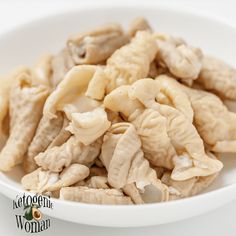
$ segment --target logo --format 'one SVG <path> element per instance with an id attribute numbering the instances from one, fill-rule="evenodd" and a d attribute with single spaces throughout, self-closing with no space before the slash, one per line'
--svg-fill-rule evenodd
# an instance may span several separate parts
<path id="1" fill-rule="evenodd" d="M 18 195 L 16 197 L 13 201 L 13 210 L 20 212 L 22 214 L 15 214 L 16 221 L 16 225 L 18 229 L 23 230 L 28 233 L 38 233 L 46 230 L 51 226 L 51 222 L 50 219 L 44 219 L 43 215 L 41 211 L 42 208 L 46 208 L 53 209 L 53 204 L 50 199 L 50 196 L 44 196 L 36 194 L 32 196 L 33 195 L 26 195 L 25 192 L 22 196 Z"/>

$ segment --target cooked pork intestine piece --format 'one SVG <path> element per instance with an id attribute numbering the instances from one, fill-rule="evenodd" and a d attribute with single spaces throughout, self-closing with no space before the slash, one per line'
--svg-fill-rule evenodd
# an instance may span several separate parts
<path id="1" fill-rule="evenodd" d="M 66 168 L 60 173 L 53 172 L 49 171 L 45 171 L 40 168 L 39 168 L 32 172 L 24 176 L 21 181 L 24 189 L 32 191 L 40 194 L 42 193 L 60 190 L 63 187 L 67 187 L 72 185 L 86 178 L 89 174 L 89 168 L 83 165 L 77 164 L 73 164 Z"/>
<path id="2" fill-rule="evenodd" d="M 157 51 L 157 46 L 155 40 L 153 36 L 150 32 L 144 31 L 139 31 L 131 41 L 130 43 L 122 47 L 113 53 L 111 57 L 107 61 L 107 63 L 104 69 L 99 68 L 99 73 L 95 73 L 91 81 L 90 81 L 86 95 L 99 100 L 103 99 L 104 95 L 110 92 L 116 88 L 122 85 L 131 84 L 135 81 L 142 78 L 146 77 L 149 71 L 150 65 L 154 58 Z M 100 92 L 98 92 L 98 87 L 99 89 Z"/>
<path id="3" fill-rule="evenodd" d="M 122 192 L 116 189 L 96 189 L 80 186 L 82 187 L 72 187 L 62 188 L 60 192 L 60 199 L 64 200 L 75 201 L 79 202 L 95 204 L 118 205 L 122 205 L 133 204 L 133 203 L 130 198 L 130 197 L 125 196 Z"/>
<path id="4" fill-rule="evenodd" d="M 144 201 L 149 202 L 153 201 L 156 202 L 168 200 L 168 195 L 167 191 L 166 186 L 161 183 L 157 178 L 156 173 L 150 166 L 148 162 L 144 157 L 143 153 L 141 149 L 141 142 L 139 138 L 133 125 L 126 123 L 115 123 L 111 128 L 104 137 L 104 141 L 102 146 L 102 150 L 100 158 L 106 168 L 108 172 L 108 184 L 117 189 L 123 188 L 127 185 L 134 183 L 136 187 L 140 192 L 140 195 L 145 195 Z M 151 195 L 155 195 L 156 197 L 150 199 Z"/>
<path id="5" fill-rule="evenodd" d="M 76 66 L 71 69 L 66 75 L 64 79 L 60 82 L 56 88 L 50 95 L 47 100 L 45 104 L 43 114 L 51 118 L 56 117 L 56 112 L 59 111 L 64 111 L 65 107 L 69 104 L 73 104 L 73 102 L 79 98 L 87 88 L 88 84 L 96 70 L 96 66 L 87 65 L 84 65 L 80 66 Z"/>
<path id="6" fill-rule="evenodd" d="M 3 171 L 9 171 L 18 164 L 22 163 L 24 156 L 33 137 L 35 133 L 37 126 L 42 115 L 42 111 L 44 103 L 49 93 L 48 88 L 42 85 L 36 86 L 32 86 L 32 78 L 29 74 L 25 73 L 21 74 L 11 89 L 10 96 L 10 103 L 9 107 L 10 111 L 10 134 L 5 146 L 2 150 L 0 154 L 0 169 Z M 32 111 L 35 113 L 32 116 Z"/>
<path id="7" fill-rule="evenodd" d="M 67 47 L 71 55 L 73 60 L 76 65 L 83 64 L 97 64 L 101 63 L 111 56 L 114 52 L 116 50 L 127 43 L 129 39 L 127 35 L 123 31 L 120 25 L 115 23 L 113 24 L 109 24 L 96 28 L 92 31 L 81 34 L 74 38 L 69 39 L 67 43 Z"/>
<path id="8" fill-rule="evenodd" d="M 206 89 L 216 93 L 217 94 L 225 98 L 236 100 L 236 69 L 222 61 L 216 58 L 208 56 L 204 56 L 203 60 L 203 64 L 201 72 L 197 81 L 199 83 Z"/>
<path id="9" fill-rule="evenodd" d="M 61 113 L 56 115 L 58 116 L 57 117 L 51 119 L 45 116 L 42 117 L 37 128 L 35 135 L 33 139 L 28 148 L 28 151 L 26 156 L 24 159 L 23 163 L 24 169 L 26 173 L 29 173 L 37 169 L 37 165 L 35 162 L 34 157 L 38 155 L 40 152 L 44 152 L 61 130 L 63 123 L 63 114 Z"/>
<path id="10" fill-rule="evenodd" d="M 66 49 L 61 50 L 57 55 L 53 56 L 52 61 L 51 59 L 52 74 L 50 83 L 53 88 L 57 88 L 56 87 L 63 79 L 68 71 L 75 65 L 73 60 L 68 50 L 68 49 L 64 48 Z"/>
<path id="11" fill-rule="evenodd" d="M 87 166 L 91 166 L 100 152 L 101 142 L 99 139 L 90 145 L 86 146 L 77 140 L 75 136 L 71 136 L 65 143 L 60 146 L 55 146 L 49 149 L 42 153 L 39 153 L 35 158 L 35 160 L 38 166 L 42 167 L 43 170 L 49 170 L 55 172 L 61 172 L 64 167 L 68 167 L 71 163 L 77 163 L 82 164 Z"/>
<path id="12" fill-rule="evenodd" d="M 32 77 L 33 75 L 36 82 L 36 83 L 46 85 L 44 86 L 51 87 L 52 68 L 52 56 L 50 55 L 45 55 L 40 58 L 40 59 L 37 63 L 32 70 Z"/>
<path id="13" fill-rule="evenodd" d="M 191 84 L 195 80 L 197 79 L 199 74 L 202 67 L 202 58 L 203 56 L 201 51 L 199 48 L 195 48 L 187 44 L 182 39 L 173 37 L 168 35 L 156 34 L 156 40 L 158 47 L 158 49 L 156 58 L 159 63 L 165 65 L 173 75 Z"/>
<path id="14" fill-rule="evenodd" d="M 236 113 L 230 112 L 220 99 L 220 98 L 213 94 L 205 91 L 193 89 L 187 87 L 179 84 L 179 86 L 188 96 L 191 102 L 194 113 L 194 123 L 196 128 L 206 144 L 209 145 L 209 149 L 213 150 L 213 151 L 222 153 L 229 152 L 236 153 L 236 145 L 235 147 L 236 139 Z"/>
<path id="15" fill-rule="evenodd" d="M 166 122 L 167 136 L 171 141 L 178 155 L 173 155 L 171 159 L 174 166 L 174 169 L 172 173 L 172 178 L 176 180 L 183 180 L 191 178 L 195 176 L 205 176 L 213 174 L 220 171 L 224 165 L 219 161 L 210 159 L 205 152 L 203 142 L 192 123 L 179 111 L 169 106 L 160 104 L 155 101 L 156 96 L 158 92 L 156 88 L 156 81 L 144 79 L 136 82 L 133 85 L 121 87 L 115 90 L 105 98 L 104 103 L 106 107 L 114 111 L 124 113 L 131 121 L 132 117 L 130 114 L 139 112 L 141 105 L 137 102 L 139 101 L 148 108 L 152 110 L 157 111 L 164 117 L 166 118 Z M 170 147 L 170 145 L 166 145 L 165 148 Z M 151 82 L 153 86 L 149 86 Z M 128 108 L 132 107 L 132 109 Z"/>
<path id="16" fill-rule="evenodd" d="M 171 200 L 192 196 L 200 193 L 208 187 L 208 186 L 212 184 L 219 174 L 219 172 L 216 173 L 208 176 L 198 177 L 194 177 L 190 179 L 182 181 L 176 181 L 172 179 L 171 178 L 171 172 L 167 171 L 166 171 L 162 177 L 161 179 L 163 183 L 164 183 L 169 187 L 170 199 Z M 216 159 L 216 158 L 213 154 L 208 152 L 209 153 L 207 153 L 210 158 Z"/>
<path id="17" fill-rule="evenodd" d="M 128 32 L 130 37 L 134 37 L 137 32 L 140 31 L 147 31 L 152 32 L 152 30 L 148 22 L 145 18 L 139 17 L 137 18 L 135 18 L 131 23 L 129 28 L 129 32 Z"/>
<path id="18" fill-rule="evenodd" d="M 76 136 L 77 140 L 81 142 L 85 145 L 88 145 L 92 143 L 104 134 L 109 127 L 110 127 L 111 123 L 112 122 L 108 121 L 106 112 L 105 112 L 104 108 L 99 107 L 99 108 L 94 109 L 93 111 L 81 113 L 72 113 L 71 116 L 71 122 L 67 129 L 69 131 Z"/>

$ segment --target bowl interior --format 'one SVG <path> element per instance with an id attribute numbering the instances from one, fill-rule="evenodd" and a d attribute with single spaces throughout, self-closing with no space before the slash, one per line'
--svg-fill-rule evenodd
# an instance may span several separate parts
<path id="1" fill-rule="evenodd" d="M 156 6 L 148 7 L 144 6 L 140 7 L 104 7 L 96 7 L 82 8 L 75 11 L 53 16 L 27 24 L 0 36 L 0 67 L 0 75 L 4 74 L 16 66 L 21 65 L 33 65 L 41 55 L 48 53 L 55 53 L 64 47 L 68 36 L 74 35 L 78 32 L 86 31 L 96 26 L 109 22 L 120 22 L 126 29 L 131 20 L 138 16 L 143 16 L 147 18 L 154 30 L 158 32 L 169 33 L 176 36 L 180 36 L 190 43 L 203 49 L 204 53 L 214 55 L 236 66 L 236 50 L 235 46 L 236 38 L 236 30 L 229 26 L 206 17 Z M 236 155 L 226 155 L 221 157 L 224 164 L 224 169 L 218 178 L 211 187 L 206 190 L 207 192 L 227 186 L 236 183 Z M 21 190 L 20 180 L 23 174 L 20 167 L 18 167 L 6 174 L 0 172 L 0 182 L 13 187 L 16 189 Z M 236 104 L 231 102 L 231 108 L 236 110 Z"/>

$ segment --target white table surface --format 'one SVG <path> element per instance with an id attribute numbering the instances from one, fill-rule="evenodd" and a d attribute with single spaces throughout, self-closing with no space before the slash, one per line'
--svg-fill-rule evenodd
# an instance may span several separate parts
<path id="1" fill-rule="evenodd" d="M 109 228 L 89 226 L 75 224 L 55 219 L 51 219 L 51 225 L 50 229 L 38 234 L 47 236 L 55 235 L 59 236 L 70 235 L 94 235 L 99 236 L 114 235 L 125 235 L 134 236 L 146 235 L 150 236 L 154 235 L 163 236 L 171 235 L 192 236 L 197 236 L 201 235 L 206 236 L 212 235 L 217 236 L 225 235 L 226 236 L 236 235 L 236 200 L 229 204 L 207 214 L 183 221 L 169 224 L 149 227 L 137 228 Z M 10 29 L 17 25 L 39 17 L 67 9 L 79 7 L 84 2 L 79 0 L 27 0 L 0 0 L 0 33 Z M 232 0 L 200 0 L 196 1 L 192 0 L 168 0 L 164 1 L 159 1 L 163 4 L 170 4 L 175 7 L 184 8 L 188 8 L 216 15 L 221 18 L 223 18 L 236 26 L 236 1 Z M 1 195 L 0 196 L 0 236 L 28 235 L 22 231 L 21 231 L 16 228 L 15 220 L 12 209 L 12 201 Z"/>

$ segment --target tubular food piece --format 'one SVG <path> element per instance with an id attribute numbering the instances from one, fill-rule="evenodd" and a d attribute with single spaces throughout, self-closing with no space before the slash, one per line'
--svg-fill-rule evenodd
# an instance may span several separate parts
<path id="1" fill-rule="evenodd" d="M 113 52 L 128 42 L 128 37 L 124 33 L 120 25 L 118 24 L 109 24 L 96 28 L 94 30 L 79 35 L 73 39 L 69 39 L 67 43 L 67 47 L 72 57 L 74 62 L 76 65 L 83 64 L 98 64 L 104 61 L 111 56 Z"/>
<path id="2" fill-rule="evenodd" d="M 157 51 L 157 46 L 154 38 L 152 34 L 145 31 L 137 32 L 137 33 L 130 43 L 122 47 L 113 53 L 111 57 L 108 60 L 103 72 L 103 75 L 99 74 L 95 74 L 90 82 L 86 95 L 99 100 L 103 99 L 104 95 L 110 92 L 116 88 L 122 85 L 132 84 L 136 80 L 146 77 L 149 71 L 150 65 L 154 58 Z M 103 88 L 101 93 L 98 93 L 96 88 Z M 99 76 L 99 78 L 96 77 Z"/>
<path id="3" fill-rule="evenodd" d="M 141 142 L 139 138 L 133 125 L 126 123 L 118 123 L 113 125 L 106 135 L 104 137 L 104 141 L 102 147 L 101 160 L 105 166 L 108 172 L 108 184 L 117 189 L 123 188 L 127 185 L 134 183 L 136 187 L 140 193 L 141 199 L 143 195 L 145 202 L 156 202 L 168 200 L 168 195 L 166 187 L 157 179 L 156 174 L 154 170 L 150 168 L 148 161 L 144 158 L 143 153 L 141 149 Z M 154 195 L 153 199 L 150 197 Z"/>
<path id="4" fill-rule="evenodd" d="M 45 104 L 43 113 L 50 118 L 52 118 L 56 117 L 56 112 L 59 111 L 63 111 L 65 107 L 65 105 L 71 103 L 79 97 L 87 88 L 89 82 L 95 72 L 96 66 L 86 65 L 82 65 L 84 66 L 76 66 L 71 69 L 66 75 L 64 79 L 51 94 L 48 98 Z"/>
<path id="5" fill-rule="evenodd" d="M 177 77 L 191 84 L 193 80 L 197 79 L 199 74 L 202 67 L 202 53 L 200 49 L 191 46 L 187 44 L 181 39 L 166 35 L 156 34 L 156 41 L 158 46 L 158 50 L 156 58 L 159 63 L 167 67 L 172 74 Z"/>
<path id="6" fill-rule="evenodd" d="M 156 95 L 158 91 L 153 90 L 148 92 L 142 88 L 145 86 L 145 80 L 143 80 L 142 86 L 135 86 L 132 92 L 132 98 L 136 98 L 141 102 L 147 107 L 160 112 L 167 120 L 167 131 L 168 135 L 179 156 L 174 158 L 175 166 L 171 178 L 175 180 L 183 180 L 191 178 L 195 176 L 207 176 L 218 172 L 222 169 L 223 165 L 220 161 L 211 159 L 206 155 L 203 142 L 198 133 L 196 129 L 192 124 L 182 113 L 175 109 L 169 106 L 160 104 L 155 101 Z"/>
<path id="7" fill-rule="evenodd" d="M 22 74 L 26 73 L 30 73 L 29 69 L 24 67 L 22 67 L 15 69 L 13 72 L 8 75 L 7 75 L 2 78 L 1 77 L 0 95 L 0 132 L 2 132 L 3 127 L 2 127 L 4 119 L 7 115 L 9 108 L 9 100 L 11 88 L 16 81 L 20 76 Z"/>
<path id="8" fill-rule="evenodd" d="M 75 65 L 71 56 L 68 50 L 66 49 L 64 49 L 57 54 L 57 55 L 52 58 L 51 63 L 52 71 L 51 84 L 54 89 L 60 82 L 61 82 L 68 71 Z"/>
<path id="9" fill-rule="evenodd" d="M 71 136 L 64 144 L 60 146 L 56 146 L 46 150 L 45 152 L 41 153 L 38 154 L 35 158 L 36 164 L 44 169 L 42 170 L 49 170 L 53 172 L 61 172 L 64 167 L 68 167 L 71 163 L 77 163 L 89 166 L 94 162 L 96 158 L 99 154 L 101 145 L 100 140 L 98 140 L 92 144 L 88 146 L 83 145 L 83 144 L 76 139 L 75 136 Z"/>
<path id="10" fill-rule="evenodd" d="M 179 83 L 174 79 L 169 76 L 165 75 L 159 75 L 155 80 L 157 83 L 160 92 L 162 96 L 169 100 L 169 104 L 165 104 L 165 101 L 163 104 L 172 106 L 181 112 L 188 118 L 190 122 L 193 122 L 193 111 L 190 100 L 189 99 L 187 95 L 179 87 Z M 162 97 L 158 95 L 156 98 L 157 102 L 162 103 L 163 101 Z"/>
<path id="11" fill-rule="evenodd" d="M 29 173 L 37 169 L 37 166 L 35 162 L 34 157 L 40 153 L 45 151 L 49 145 L 58 134 L 60 131 L 62 127 L 63 123 L 63 118 L 62 114 L 58 114 L 56 118 L 50 119 L 47 117 L 43 116 L 40 121 L 34 137 L 28 148 L 28 151 L 23 163 L 24 169 L 26 173 Z"/>
<path id="12" fill-rule="evenodd" d="M 72 164 L 72 165 L 64 169 L 60 174 L 55 172 L 45 171 L 40 168 L 24 176 L 21 181 L 24 189 L 32 191 L 40 194 L 43 193 L 50 191 L 50 192 L 59 190 L 63 187 L 67 187 L 72 185 L 84 179 L 89 175 L 89 171 L 88 167 L 78 164 Z"/>
<path id="13" fill-rule="evenodd" d="M 211 91 L 219 95 L 224 98 L 233 99 L 231 100 L 236 100 L 236 69 L 235 69 L 229 65 L 218 59 L 209 56 L 205 56 L 203 59 L 203 64 L 201 72 L 197 81 L 198 82 L 206 89 Z"/>
<path id="14" fill-rule="evenodd" d="M 124 195 L 121 191 L 114 189 L 94 189 L 86 187 L 69 187 L 65 188 L 62 188 L 60 192 L 60 199 L 65 200 L 74 201 L 93 204 L 112 205 L 122 205 L 133 204 L 130 198 L 131 197 L 124 196 Z"/>
<path id="15" fill-rule="evenodd" d="M 222 153 L 229 152 L 236 153 L 236 147 L 235 145 L 236 141 L 236 113 L 230 112 L 220 99 L 215 95 L 211 93 L 200 90 L 195 90 L 181 85 L 181 87 L 185 93 L 189 96 L 194 112 L 194 122 L 197 129 L 199 133 L 205 142 L 210 146 L 213 151 Z"/>
<path id="16" fill-rule="evenodd" d="M 35 79 L 36 83 L 44 85 L 48 87 L 51 87 L 51 82 L 52 70 L 52 66 L 51 64 L 52 60 L 52 56 L 50 55 L 46 55 L 40 58 L 40 59 L 33 69 L 32 74 L 34 77 L 34 81 Z"/>
<path id="17" fill-rule="evenodd" d="M 136 99 L 131 99 L 129 95 L 132 91 L 130 86 L 121 86 L 113 91 L 105 97 L 104 102 L 105 107 L 112 110 L 116 112 L 120 112 L 127 117 L 127 120 L 132 123 L 135 127 L 139 136 L 140 136 L 142 143 L 142 147 L 146 157 L 152 165 L 157 166 L 162 166 L 172 170 L 173 166 L 173 161 L 172 161 L 176 154 L 170 139 L 167 134 L 166 123 L 166 118 L 162 116 L 159 112 L 151 109 L 145 109 L 141 103 Z M 155 89 L 155 84 L 148 88 L 151 89 Z M 145 87 L 142 88 L 145 90 Z"/>
<path id="18" fill-rule="evenodd" d="M 80 113 L 72 113 L 71 116 L 71 122 L 67 129 L 69 131 L 76 136 L 76 139 L 81 142 L 85 145 L 88 145 L 92 143 L 104 134 L 109 127 L 110 127 L 111 123 L 107 118 L 107 115 L 103 108 L 99 107 L 90 112 Z"/>
<path id="19" fill-rule="evenodd" d="M 6 144 L 2 150 L 0 154 L 0 170 L 5 171 L 9 171 L 18 164 L 22 163 L 24 154 L 25 154 L 30 143 L 34 135 L 39 121 L 41 117 L 44 103 L 47 97 L 49 92 L 47 87 L 41 85 L 36 87 L 32 86 L 32 82 L 31 77 L 27 74 L 21 74 L 17 80 L 15 84 L 11 89 L 10 96 L 10 115 L 11 119 L 10 130 L 10 135 L 8 139 Z M 34 111 L 34 115 L 32 115 L 32 111 Z"/>
<path id="20" fill-rule="evenodd" d="M 196 195 L 200 193 L 213 183 L 217 176 L 218 176 L 219 172 L 216 173 L 208 176 L 200 177 L 194 177 L 190 179 L 182 181 L 176 181 L 172 179 L 171 178 L 171 171 L 170 173 L 169 171 L 164 173 L 163 178 L 162 176 L 161 181 L 169 187 L 170 199 L 171 200 L 188 197 L 191 196 Z M 208 155 L 211 157 L 212 153 Z"/>
<path id="21" fill-rule="evenodd" d="M 108 181 L 107 177 L 103 176 L 94 176 L 90 178 L 87 182 L 88 187 L 98 189 L 109 189 L 108 182 Z"/>
<path id="22" fill-rule="evenodd" d="M 64 117 L 63 122 L 63 124 L 61 129 L 57 136 L 56 136 L 47 148 L 48 149 L 49 149 L 55 146 L 61 146 L 63 144 L 70 138 L 71 134 L 70 132 L 66 130 L 66 128 L 69 124 L 69 123 L 68 119 L 67 119 L 64 114 L 63 119 Z"/>
<path id="23" fill-rule="evenodd" d="M 137 18 L 136 18 L 131 22 L 129 30 L 129 35 L 130 37 L 134 37 L 137 32 L 140 31 L 147 31 L 152 32 L 152 30 L 148 22 L 145 18 L 139 17 Z"/>
<path id="24" fill-rule="evenodd" d="M 183 180 L 191 178 L 195 176 L 205 176 L 213 174 L 220 171 L 224 165 L 220 161 L 211 159 L 206 155 L 203 142 L 197 132 L 197 131 L 190 121 L 180 112 L 172 107 L 160 104 L 155 101 L 156 96 L 158 92 L 158 88 L 155 81 L 153 81 L 153 86 L 150 86 L 151 80 L 144 79 L 142 83 L 138 82 L 131 86 L 121 87 L 112 92 L 105 98 L 104 103 L 105 107 L 123 113 L 131 120 L 134 115 L 130 116 L 135 110 L 137 115 L 137 112 L 138 107 L 133 104 L 138 104 L 138 100 L 148 108 L 158 112 L 166 118 L 166 124 L 167 134 L 171 141 L 178 155 L 173 157 L 172 161 L 173 161 L 175 167 L 172 173 L 172 179 L 177 180 Z M 122 106 L 122 102 L 121 98 L 125 98 L 125 104 L 132 104 L 132 109 L 128 109 L 130 106 Z M 127 95 L 127 92 L 131 93 L 131 97 Z M 126 96 L 122 95 L 121 89 L 125 95 L 126 90 Z M 144 85 L 147 81 L 148 86 Z"/>

